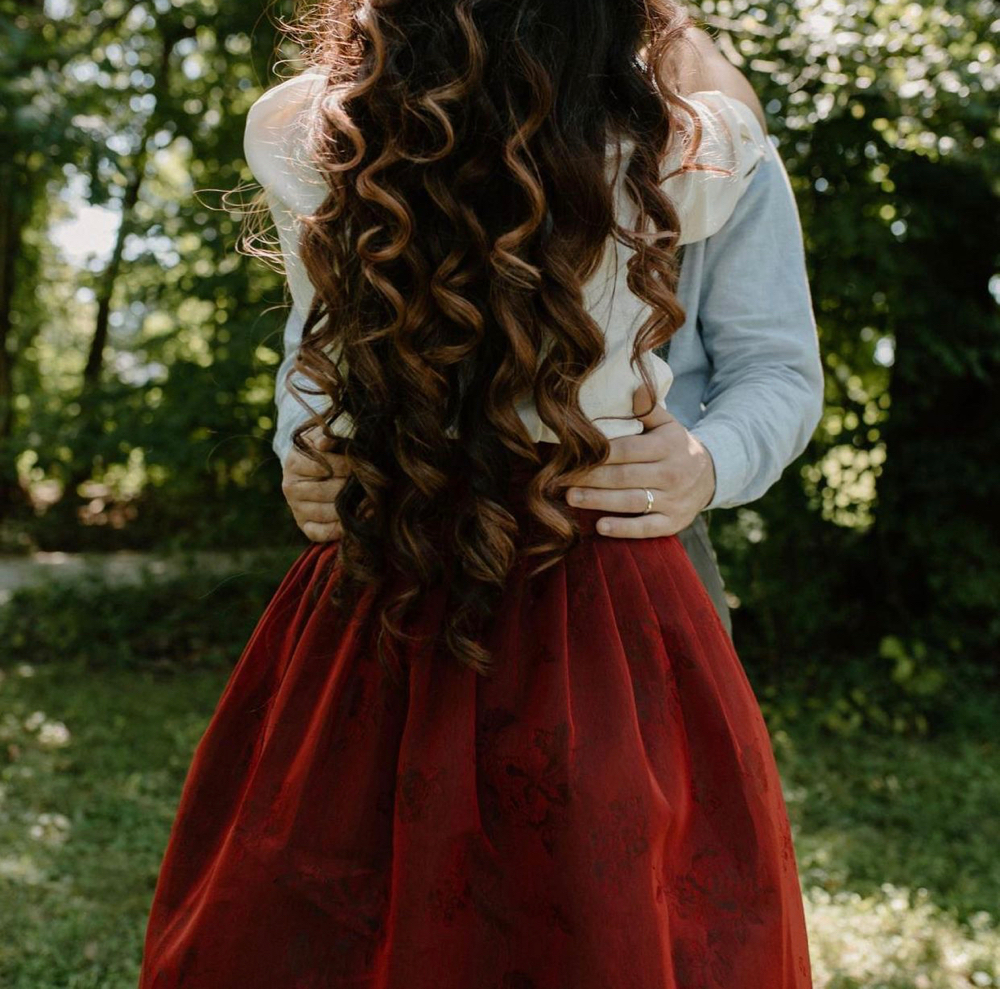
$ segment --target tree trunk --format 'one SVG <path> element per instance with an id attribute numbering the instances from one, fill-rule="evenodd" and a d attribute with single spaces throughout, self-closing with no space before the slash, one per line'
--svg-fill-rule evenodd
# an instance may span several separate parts
<path id="1" fill-rule="evenodd" d="M 95 402 L 104 368 L 104 356 L 108 342 L 112 302 L 122 267 L 125 242 L 134 225 L 134 212 L 139 200 L 149 154 L 149 144 L 158 122 L 155 112 L 145 120 L 140 144 L 122 201 L 122 216 L 111 258 L 101 277 L 97 293 L 97 313 L 80 391 L 81 439 L 89 432 L 98 436 L 102 427 L 98 417 L 98 406 Z M 93 462 L 84 442 L 84 459 L 76 463 L 67 478 L 65 494 L 75 501 L 79 487 L 92 474 Z M 158 85 L 167 85 L 170 58 L 176 41 L 165 38 L 160 58 Z"/>
<path id="2" fill-rule="evenodd" d="M 0 517 L 5 516 L 19 499 L 20 489 L 10 446 L 14 424 L 14 393 L 13 374 L 14 354 L 12 334 L 13 326 L 13 302 L 15 287 L 15 266 L 19 255 L 23 232 L 23 219 L 16 207 L 16 187 L 13 180 L 13 165 L 8 161 L 0 169 L 0 181 L 10 194 L 0 199 Z"/>
<path id="3" fill-rule="evenodd" d="M 133 173 L 129 180 L 122 203 L 122 217 L 112 255 L 102 276 L 97 296 L 98 307 L 94 331 L 83 375 L 83 393 L 93 390 L 99 382 L 103 366 L 104 351 L 107 343 L 112 300 L 121 268 L 125 242 L 132 226 L 133 212 L 137 204 L 143 181 L 146 162 L 148 157 L 146 146 L 148 134 L 144 133 L 142 149 L 137 157 Z"/>

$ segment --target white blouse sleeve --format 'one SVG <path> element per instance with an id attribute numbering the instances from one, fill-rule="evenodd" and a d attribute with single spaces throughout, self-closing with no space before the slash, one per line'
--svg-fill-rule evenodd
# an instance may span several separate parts
<path id="1" fill-rule="evenodd" d="M 264 192 L 278 238 L 282 264 L 293 302 L 283 332 L 283 355 L 276 374 L 275 399 L 277 418 L 271 446 L 282 464 L 293 447 L 293 435 L 298 426 L 310 418 L 300 399 L 317 411 L 322 412 L 328 403 L 325 396 L 311 394 L 314 384 L 294 369 L 295 359 L 314 294 L 314 290 L 299 255 L 300 217 L 315 212 L 326 198 L 326 187 L 321 175 L 306 157 L 310 143 L 310 122 L 316 102 L 324 90 L 324 78 L 320 73 L 308 72 L 294 77 L 269 90 L 252 105 L 246 121 L 244 151 L 249 168 Z M 298 396 L 290 389 L 290 385 L 299 386 Z"/>
<path id="2" fill-rule="evenodd" d="M 322 175 L 308 159 L 312 123 L 317 102 L 324 90 L 324 76 L 317 72 L 305 72 L 285 81 L 268 91 L 255 102 L 248 113 L 244 138 L 244 151 L 249 168 L 264 191 L 279 239 L 284 268 L 295 309 L 303 319 L 310 308 L 314 291 L 299 257 L 300 217 L 313 213 L 322 205 L 328 190 Z"/>
<path id="3" fill-rule="evenodd" d="M 699 169 L 669 174 L 681 166 L 690 135 L 668 154 L 662 171 L 668 176 L 661 185 L 676 207 L 681 225 L 679 244 L 702 240 L 719 231 L 732 214 L 770 144 L 756 115 L 747 104 L 720 91 L 712 90 L 690 94 L 684 98 L 696 115 L 701 130 L 699 143 L 693 158 Z"/>

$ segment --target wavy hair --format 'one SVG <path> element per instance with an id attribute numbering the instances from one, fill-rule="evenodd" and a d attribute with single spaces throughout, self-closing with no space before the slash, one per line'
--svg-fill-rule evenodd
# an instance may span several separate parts
<path id="1" fill-rule="evenodd" d="M 294 445 L 318 460 L 302 435 L 314 425 L 337 437 L 351 472 L 335 503 L 344 529 L 335 564 L 341 570 L 334 601 L 344 607 L 369 588 L 376 603 L 378 658 L 388 672 L 414 608 L 428 588 L 446 587 L 443 644 L 454 658 L 484 675 L 493 669 L 482 635 L 519 553 L 533 559 L 532 576 L 554 564 L 580 536 L 572 515 L 558 496 L 570 475 L 606 461 L 609 442 L 579 406 L 580 383 L 604 359 L 604 333 L 585 308 L 583 285 L 598 267 L 611 237 L 631 248 L 626 284 L 652 311 L 637 333 L 631 361 L 654 393 L 644 355 L 678 330 L 685 315 L 676 298 L 678 215 L 662 188 L 661 165 L 681 113 L 690 118 L 697 147 L 697 120 L 672 85 L 671 52 L 692 22 L 674 0 L 574 0 L 570 17 L 564 0 L 327 0 L 306 5 L 295 28 L 311 64 L 326 74 L 326 89 L 318 101 L 310 154 L 329 188 L 323 206 L 302 220 L 301 257 L 316 292 L 294 368 L 329 400 L 329 409 L 297 428 Z M 618 223 L 607 148 L 623 136 L 634 141 L 623 184 L 638 209 L 634 228 Z M 540 418 L 560 438 L 551 456 L 541 456 L 516 411 L 520 401 L 533 400 Z M 529 463 L 528 483 L 513 491 L 510 471 Z"/>

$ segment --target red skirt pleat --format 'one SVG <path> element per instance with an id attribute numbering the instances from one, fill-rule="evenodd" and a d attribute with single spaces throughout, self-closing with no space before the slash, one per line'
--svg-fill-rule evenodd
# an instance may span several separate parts
<path id="1" fill-rule="evenodd" d="M 336 570 L 337 544 L 312 545 L 293 565 L 264 613 L 232 675 L 194 755 L 157 884 L 147 928 L 140 989 L 803 989 L 812 985 L 802 903 L 786 809 L 766 727 L 738 656 L 677 537 L 616 541 L 592 533 L 597 513 L 579 511 L 584 537 L 561 562 L 530 581 L 524 564 L 510 578 L 489 642 L 498 670 L 487 680 L 443 654 L 414 646 L 406 656 L 406 689 L 393 687 L 376 659 L 367 599 L 345 620 L 325 600 Z M 413 630 L 431 634 L 443 619 L 443 593 L 428 595 Z"/>

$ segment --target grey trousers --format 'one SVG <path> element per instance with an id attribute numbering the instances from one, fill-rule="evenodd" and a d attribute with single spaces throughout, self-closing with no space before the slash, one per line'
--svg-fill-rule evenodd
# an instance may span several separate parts
<path id="1" fill-rule="evenodd" d="M 725 597 L 723 580 L 718 565 L 717 558 L 709 537 L 705 516 L 701 513 L 692 524 L 678 533 L 678 537 L 687 552 L 713 603 L 727 632 L 732 638 L 732 626 L 730 613 Z"/>

